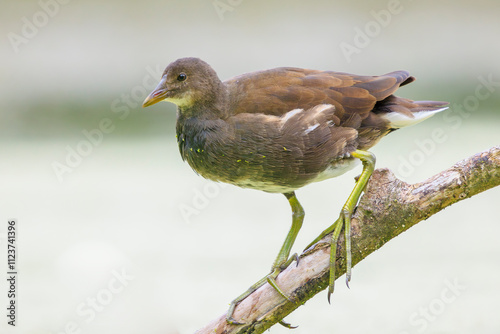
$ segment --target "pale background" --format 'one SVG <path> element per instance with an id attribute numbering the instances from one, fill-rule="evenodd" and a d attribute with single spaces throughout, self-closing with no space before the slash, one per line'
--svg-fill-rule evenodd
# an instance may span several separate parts
<path id="1" fill-rule="evenodd" d="M 209 62 L 223 79 L 246 72 L 279 66 L 294 66 L 375 75 L 406 68 L 419 80 L 398 92 L 407 98 L 451 101 L 450 110 L 417 126 L 393 133 L 374 148 L 378 167 L 388 167 L 409 183 L 421 181 L 462 159 L 500 143 L 499 1 L 400 1 L 398 12 L 384 17 L 390 6 L 387 1 L 253 1 L 219 0 L 231 9 L 219 15 L 212 1 L 144 1 L 126 4 L 122 1 L 73 1 L 57 5 L 56 0 L 2 2 L 0 13 L 1 27 L 0 192 L 0 266 L 3 278 L 6 271 L 6 220 L 16 217 L 19 227 L 18 327 L 6 326 L 5 307 L 0 313 L 0 333 L 191 333 L 225 311 L 230 301 L 267 272 L 284 239 L 291 219 L 285 197 L 210 183 L 193 173 L 180 158 L 174 138 L 175 107 L 165 102 L 143 110 L 139 106 L 168 63 L 182 56 L 197 56 Z M 324 291 L 285 320 L 300 327 L 292 332 L 278 325 L 270 333 L 500 333 L 500 258 L 498 205 L 500 189 L 494 189 L 446 209 L 393 240 L 354 268 L 350 291 L 339 281 L 330 307 Z M 336 218 L 359 169 L 342 177 L 306 187 L 297 193 L 307 213 L 304 225 L 293 250 L 299 251 Z M 69 150 L 87 150 L 84 158 L 59 180 L 53 169 L 54 162 L 64 164 Z M 112 129 L 95 145 L 88 146 L 83 130 L 96 132 L 102 119 L 110 119 Z M 474 94 L 490 92 L 479 85 L 488 78 L 497 83 L 490 95 L 461 115 L 462 104 L 478 101 Z M 0 279 L 0 305 L 7 305 L 7 280 Z M 358 45 L 360 51 L 346 58 L 340 45 Z M 24 32 L 30 38 L 15 46 L 9 39 Z M 130 279 L 122 286 L 113 277 L 123 270 Z M 357 33 L 370 28 L 368 40 L 356 40 Z M 195 213 L 186 218 L 180 211 L 189 208 Z M 442 137 L 432 139 L 432 131 L 441 131 Z M 38 24 L 37 32 L 28 28 L 29 22 Z M 96 311 L 87 303 L 96 298 Z M 451 291 L 448 286 L 457 282 L 460 287 Z M 377 15 L 386 21 L 377 24 Z"/>

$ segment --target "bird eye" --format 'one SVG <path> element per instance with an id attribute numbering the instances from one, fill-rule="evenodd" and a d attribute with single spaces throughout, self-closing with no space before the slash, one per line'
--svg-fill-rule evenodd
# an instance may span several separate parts
<path id="1" fill-rule="evenodd" d="M 186 80 L 187 76 L 185 73 L 180 73 L 177 78 L 178 81 L 182 81 Z"/>

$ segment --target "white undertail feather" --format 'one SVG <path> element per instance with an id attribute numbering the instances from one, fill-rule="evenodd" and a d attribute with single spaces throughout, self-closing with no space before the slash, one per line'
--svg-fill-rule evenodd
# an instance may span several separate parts
<path id="1" fill-rule="evenodd" d="M 403 114 L 396 112 L 392 112 L 381 115 L 385 119 L 390 122 L 390 127 L 395 129 L 404 127 L 416 124 L 432 116 L 437 113 L 449 108 L 447 107 L 437 109 L 433 110 L 424 110 L 416 112 L 413 112 L 413 118 L 407 116 Z"/>

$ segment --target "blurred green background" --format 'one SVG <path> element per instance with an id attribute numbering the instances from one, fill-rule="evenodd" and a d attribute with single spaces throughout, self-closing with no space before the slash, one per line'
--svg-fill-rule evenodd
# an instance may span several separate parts
<path id="1" fill-rule="evenodd" d="M 290 210 L 285 197 L 211 183 L 197 176 L 181 161 L 174 139 L 175 107 L 165 102 L 143 110 L 140 104 L 159 79 L 165 66 L 177 58 L 196 55 L 211 64 L 223 80 L 245 72 L 281 66 L 293 66 L 374 75 L 405 68 L 418 80 L 397 92 L 406 98 L 450 101 L 450 109 L 423 123 L 391 134 L 373 149 L 379 167 L 388 167 L 407 182 L 419 182 L 465 158 L 500 143 L 500 57 L 498 1 L 252 1 L 244 0 L 141 2 L 45 0 L 1 3 L 0 17 L 2 21 L 0 127 L 0 268 L 6 268 L 6 231 L 8 218 L 17 218 L 19 226 L 18 324 L 13 329 L 2 312 L 1 333 L 191 333 L 227 310 L 228 303 L 268 271 L 290 225 Z M 338 283 L 331 307 L 323 292 L 286 319 L 299 327 L 292 333 L 491 333 L 500 331 L 499 247 L 500 221 L 497 211 L 500 189 L 494 189 L 450 207 L 398 237 L 354 268 L 351 290 Z M 294 248 L 297 252 L 335 219 L 360 168 L 341 177 L 306 187 L 296 192 L 308 215 Z M 0 305 L 6 305 L 7 282 L 0 279 Z M 278 325 L 270 333 L 291 333 Z"/>

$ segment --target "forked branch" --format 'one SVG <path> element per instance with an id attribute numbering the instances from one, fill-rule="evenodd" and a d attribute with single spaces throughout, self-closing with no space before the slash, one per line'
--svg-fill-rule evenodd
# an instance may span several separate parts
<path id="1" fill-rule="evenodd" d="M 419 222 L 426 219 L 450 205 L 494 187 L 500 185 L 500 146 L 497 146 L 459 162 L 450 168 L 420 183 L 409 184 L 397 179 L 389 169 L 379 169 L 374 172 L 359 203 L 352 220 L 352 256 L 353 266 L 390 240 Z M 264 285 L 240 303 L 235 310 L 234 317 L 246 325 L 228 325 L 223 314 L 195 334 L 263 333 L 267 329 L 278 322 L 327 286 L 329 270 L 329 241 L 327 237 L 303 253 L 298 266 L 291 265 L 277 277 L 277 283 L 283 291 L 294 299 L 296 303 L 287 302 L 268 284 Z M 343 240 L 339 240 L 337 253 L 336 268 L 337 278 L 345 273 L 344 244 Z"/>

